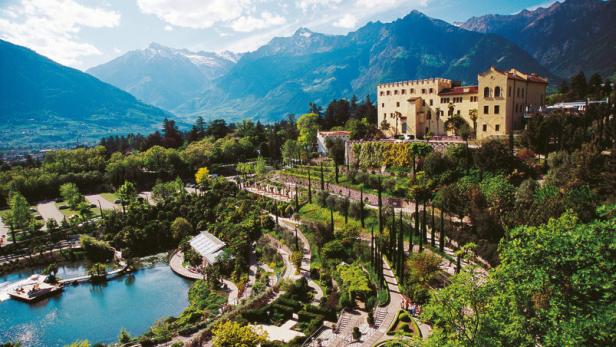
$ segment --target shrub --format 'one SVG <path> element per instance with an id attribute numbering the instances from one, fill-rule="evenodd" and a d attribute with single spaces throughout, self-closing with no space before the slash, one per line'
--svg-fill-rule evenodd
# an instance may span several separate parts
<path id="1" fill-rule="evenodd" d="M 114 253 L 113 249 L 108 242 L 98 240 L 90 236 L 84 235 L 80 235 L 80 242 L 88 260 L 95 262 L 105 262 L 113 259 Z"/>

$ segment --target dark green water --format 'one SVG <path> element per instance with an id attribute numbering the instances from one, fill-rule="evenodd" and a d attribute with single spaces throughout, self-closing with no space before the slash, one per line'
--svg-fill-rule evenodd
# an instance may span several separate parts
<path id="1" fill-rule="evenodd" d="M 133 335 L 142 334 L 158 319 L 179 314 L 188 304 L 187 293 L 191 282 L 179 277 L 172 272 L 167 264 L 159 263 L 152 267 L 142 269 L 129 276 L 124 276 L 101 285 L 83 284 L 76 286 L 67 286 L 62 294 L 31 304 L 23 303 L 12 299 L 0 301 L 0 342 L 20 341 L 26 346 L 62 346 L 78 339 L 87 339 L 92 343 L 100 342 L 107 343 L 116 341 L 121 328 L 125 328 Z M 30 269 L 0 277 L 0 291 L 3 283 L 12 282 L 27 278 L 34 272 L 40 273 L 40 269 Z M 77 276 L 86 272 L 81 264 L 61 266 L 59 276 L 66 278 Z"/>

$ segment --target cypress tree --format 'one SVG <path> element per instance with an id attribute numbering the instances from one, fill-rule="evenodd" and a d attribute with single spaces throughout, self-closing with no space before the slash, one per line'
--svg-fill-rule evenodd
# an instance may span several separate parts
<path id="1" fill-rule="evenodd" d="M 295 184 L 295 202 L 296 212 L 300 213 L 299 212 L 299 201 L 298 186 L 299 185 Z"/>
<path id="2" fill-rule="evenodd" d="M 382 211 L 382 201 L 381 190 L 381 186 L 380 175 L 378 178 L 378 188 L 377 186 L 378 192 L 378 220 L 379 232 L 381 236 L 383 234 L 383 230 Z"/>
<path id="3" fill-rule="evenodd" d="M 365 227 L 364 218 L 364 210 L 363 191 L 363 185 L 360 189 L 360 213 L 361 227 L 363 228 Z"/>
<path id="4" fill-rule="evenodd" d="M 311 182 L 311 170 L 309 165 L 308 170 L 308 202 L 311 203 L 312 203 L 312 199 Z"/>
<path id="5" fill-rule="evenodd" d="M 412 254 L 413 252 L 413 236 L 414 230 L 413 225 L 411 220 L 409 223 L 409 254 Z"/>
<path id="6" fill-rule="evenodd" d="M 420 251 L 424 250 L 423 249 L 423 241 L 421 235 L 420 235 L 419 220 L 419 202 L 417 197 L 415 197 L 415 217 L 414 215 L 415 235 L 419 235 L 419 239 Z"/>
<path id="7" fill-rule="evenodd" d="M 278 231 L 279 227 L 279 218 L 278 220 L 279 214 L 279 208 L 277 202 L 275 205 L 275 218 L 276 228 Z"/>
<path id="8" fill-rule="evenodd" d="M 423 202 L 422 221 L 422 235 L 424 239 L 424 242 L 427 243 L 427 221 L 426 202 L 428 200 L 424 200 Z"/>
<path id="9" fill-rule="evenodd" d="M 330 208 L 330 230 L 332 237 L 334 234 L 334 223 L 333 210 L 334 209 Z"/>
<path id="10" fill-rule="evenodd" d="M 440 219 L 441 217 L 440 226 L 440 234 L 439 247 L 441 251 L 444 251 L 445 241 L 446 233 L 445 235 L 444 218 L 444 213 L 443 208 L 441 205 L 440 212 Z"/>
<path id="11" fill-rule="evenodd" d="M 431 241 L 432 247 L 435 247 L 435 217 L 434 206 L 435 205 L 431 204 Z"/>
<path id="12" fill-rule="evenodd" d="M 399 224 L 398 247 L 398 257 L 399 277 L 401 282 L 403 281 L 404 271 L 404 256 L 403 237 L 404 233 L 403 222 L 402 209 L 400 209 L 399 216 Z"/>
<path id="13" fill-rule="evenodd" d="M 396 216 L 394 207 L 392 205 L 392 226 L 390 236 L 390 253 L 389 257 L 391 258 L 391 262 L 395 265 L 397 260 L 396 255 L 397 255 L 396 248 L 397 243 L 396 242 L 397 231 L 396 226 Z"/>
<path id="14" fill-rule="evenodd" d="M 325 190 L 324 179 L 323 163 L 321 160 L 320 167 L 320 187 L 323 192 Z"/>
<path id="15" fill-rule="evenodd" d="M 371 234 L 370 253 L 370 261 L 373 268 L 375 267 L 375 262 L 374 243 L 374 226 L 372 226 L 371 229 Z"/>

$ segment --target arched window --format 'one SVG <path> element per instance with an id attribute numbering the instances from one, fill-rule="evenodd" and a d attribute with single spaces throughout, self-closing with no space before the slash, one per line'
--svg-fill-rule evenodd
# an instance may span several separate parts
<path id="1" fill-rule="evenodd" d="M 485 87 L 484 90 L 484 97 L 486 98 L 490 97 L 490 89 L 489 87 Z"/>
<path id="2" fill-rule="evenodd" d="M 430 110 L 427 112 L 427 119 L 430 120 L 431 120 L 432 116 L 432 114 Z"/>
<path id="3" fill-rule="evenodd" d="M 495 86 L 494 92 L 494 96 L 496 97 L 500 97 L 501 95 L 501 88 L 497 86 L 496 88 Z"/>

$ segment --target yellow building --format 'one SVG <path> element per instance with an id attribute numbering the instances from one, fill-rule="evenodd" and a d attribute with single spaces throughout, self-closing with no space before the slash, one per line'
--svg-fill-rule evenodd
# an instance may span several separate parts
<path id="1" fill-rule="evenodd" d="M 427 135 L 436 136 L 452 135 L 454 130 L 446 128 L 445 122 L 453 116 L 460 116 L 466 121 L 476 134 L 477 140 L 493 136 L 501 136 L 509 134 L 511 130 L 521 130 L 523 117 L 527 110 L 544 106 L 547 79 L 533 74 L 526 74 L 514 69 L 507 71 L 499 71 L 493 67 L 478 76 L 478 86 L 461 86 L 449 79 L 435 78 L 379 84 L 377 88 L 377 100 L 379 128 L 388 136 L 402 135 L 409 138 L 423 138 Z"/>

